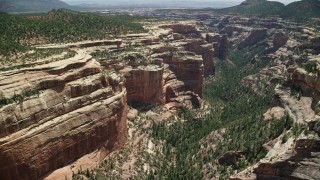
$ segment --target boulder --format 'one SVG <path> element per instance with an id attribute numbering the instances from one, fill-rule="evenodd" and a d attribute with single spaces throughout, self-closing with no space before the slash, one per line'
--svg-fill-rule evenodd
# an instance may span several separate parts
<path id="1" fill-rule="evenodd" d="M 244 157 L 247 153 L 243 151 L 229 151 L 225 153 L 218 159 L 219 164 L 221 165 L 225 165 L 229 166 L 234 164 L 237 160 Z"/>
<path id="2" fill-rule="evenodd" d="M 264 114 L 263 113 L 264 120 L 275 120 L 280 119 L 285 116 L 285 109 L 280 107 L 274 107 L 270 109 Z"/>
<path id="3" fill-rule="evenodd" d="M 287 42 L 289 38 L 282 32 L 279 32 L 275 34 L 273 40 L 273 46 L 277 48 L 279 48 L 285 45 Z"/>
<path id="4" fill-rule="evenodd" d="M 137 117 L 139 113 L 137 109 L 132 108 L 132 109 L 129 110 L 127 117 L 129 120 L 133 120 Z"/>

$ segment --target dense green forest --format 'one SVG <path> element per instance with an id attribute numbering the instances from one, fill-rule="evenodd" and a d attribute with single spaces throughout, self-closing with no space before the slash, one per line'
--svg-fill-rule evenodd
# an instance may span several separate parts
<path id="1" fill-rule="evenodd" d="M 246 158 L 228 167 L 220 166 L 217 171 L 212 173 L 212 177 L 218 175 L 223 179 L 227 178 L 235 170 L 240 170 L 264 157 L 266 153 L 262 146 L 265 143 L 281 134 L 284 129 L 291 127 L 292 123 L 289 117 L 269 122 L 263 121 L 261 116 L 270 106 L 273 88 L 272 86 L 265 88 L 265 95 L 260 95 L 254 92 L 252 89 L 241 84 L 242 78 L 257 71 L 266 65 L 264 61 L 250 68 L 247 65 L 253 57 L 259 50 L 247 50 L 232 50 L 230 56 L 232 63 L 225 61 L 218 62 L 216 67 L 217 75 L 215 81 L 206 83 L 204 91 L 205 100 L 211 104 L 210 113 L 201 118 L 196 118 L 194 112 L 185 108 L 181 109 L 180 115 L 187 121 L 183 123 L 179 122 L 168 127 L 166 123 L 155 123 L 153 127 L 153 135 L 155 139 L 166 141 L 163 151 L 166 157 L 163 161 L 162 166 L 150 175 L 150 178 L 159 177 L 166 177 L 169 179 L 183 179 L 188 178 L 195 179 L 199 179 L 203 177 L 202 169 L 203 165 L 209 162 L 215 163 L 225 152 L 233 150 L 246 152 Z M 215 151 L 203 154 L 199 153 L 202 147 L 210 146 L 207 144 L 202 144 L 201 140 L 215 130 L 221 131 L 222 129 L 226 130 L 222 138 L 217 142 Z M 175 159 L 175 164 L 172 164 L 172 159 Z"/>
<path id="2" fill-rule="evenodd" d="M 301 1 L 293 2 L 287 5 L 280 13 L 281 17 L 286 18 L 293 19 L 298 21 L 302 21 L 311 20 L 309 19 L 315 17 L 319 18 L 320 16 L 320 1 L 318 0 L 303 0 Z"/>
<path id="3" fill-rule="evenodd" d="M 140 17 L 135 17 L 126 15 L 112 16 L 107 16 L 99 14 L 76 12 L 64 9 L 60 9 L 58 10 L 53 10 L 45 14 L 23 15 L 11 15 L 4 13 L 0 13 L 0 54 L 5 56 L 25 50 L 30 49 L 30 45 L 35 45 L 47 43 L 62 43 L 86 40 L 113 38 L 121 34 L 132 33 L 145 32 L 145 29 L 137 22 L 146 18 Z"/>

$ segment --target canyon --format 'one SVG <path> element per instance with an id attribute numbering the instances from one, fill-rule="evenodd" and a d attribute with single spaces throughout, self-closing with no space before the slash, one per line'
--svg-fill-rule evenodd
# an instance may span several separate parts
<path id="1" fill-rule="evenodd" d="M 149 32 L 121 34 L 111 39 L 86 41 L 61 44 L 48 44 L 36 45 L 35 49 L 44 50 L 60 49 L 64 51 L 57 57 L 64 57 L 69 51 L 74 53 L 73 57 L 63 58 L 50 57 L 32 62 L 14 63 L 0 71 L 0 162 L 6 162 L 0 164 L 0 179 L 91 179 L 108 178 L 125 179 L 136 178 L 141 179 L 162 177 L 175 178 L 190 175 L 207 179 L 227 178 L 236 180 L 257 179 L 319 179 L 320 149 L 320 120 L 319 116 L 320 84 L 319 72 L 320 66 L 320 40 L 319 27 L 285 20 L 275 17 L 250 17 L 239 15 L 206 14 L 205 18 L 198 14 L 193 16 L 193 20 L 162 20 L 141 22 Z M 252 138 L 241 131 L 251 131 L 250 125 L 259 129 Z M 234 134 L 243 141 L 239 146 L 232 144 Z M 255 140 L 264 138 L 268 141 L 255 148 Z M 240 108 L 252 108 L 251 112 L 242 111 L 236 114 Z M 222 96 L 218 98 L 211 97 L 213 92 Z M 176 13 L 177 19 L 186 15 Z M 226 87 L 219 87 L 220 83 Z"/>
<path id="2" fill-rule="evenodd" d="M 35 67 L 17 69 L 1 72 L 0 89 L 2 93 L 2 98 L 9 100 L 15 97 L 22 97 L 16 102 L 9 103 L 1 107 L 0 144 L 0 161 L 5 163 L 1 163 L 0 172 L 0 179 L 37 179 L 46 176 L 57 169 L 67 166 L 75 172 L 81 168 L 86 168 L 78 159 L 91 153 L 96 154 L 95 165 L 101 163 L 105 156 L 124 145 L 128 134 L 127 122 L 128 104 L 136 102 L 163 105 L 167 105 L 169 110 L 183 105 L 200 107 L 204 74 L 214 74 L 214 67 L 213 62 L 215 51 L 219 51 L 201 37 L 201 33 L 192 22 L 184 24 L 157 25 L 150 28 L 150 32 L 146 34 L 127 35 L 119 40 L 111 40 L 58 45 L 43 45 L 38 49 L 63 48 L 70 48 L 76 52 L 75 56 L 70 58 L 34 66 Z M 94 58 L 89 54 L 99 50 L 118 53 L 116 57 L 104 58 Z M 134 43 L 138 51 L 128 52 L 122 52 Z M 57 177 L 53 172 L 48 178 Z M 73 164 L 72 168 L 67 165 Z M 145 48 L 147 52 L 142 52 Z"/>

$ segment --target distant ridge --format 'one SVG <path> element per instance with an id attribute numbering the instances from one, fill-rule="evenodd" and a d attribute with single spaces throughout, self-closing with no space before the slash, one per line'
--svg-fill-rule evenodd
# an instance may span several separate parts
<path id="1" fill-rule="evenodd" d="M 285 6 L 285 5 L 279 2 L 262 0 L 246 0 L 239 5 L 227 8 L 220 9 L 216 10 L 217 12 L 224 13 L 235 13 L 253 15 L 253 14 L 266 15 L 275 15 L 280 14 L 280 13 Z"/>
<path id="2" fill-rule="evenodd" d="M 292 19 L 300 21 L 306 20 L 312 18 L 320 18 L 320 0 L 303 0 L 295 2 L 285 5 L 279 2 L 274 1 L 260 0 L 246 0 L 238 5 L 231 7 L 219 9 L 211 9 L 217 13 L 234 13 L 246 15 L 278 16 L 284 18 L 288 19 Z M 0 12 L 18 13 L 29 12 L 47 12 L 53 9 L 58 9 L 62 8 L 69 9 L 74 9 L 72 10 L 87 8 L 97 8 L 98 4 L 82 4 L 82 6 L 71 6 L 64 2 L 60 0 L 0 0 Z"/>
<path id="3" fill-rule="evenodd" d="M 320 17 L 320 1 L 318 0 L 304 0 L 296 2 L 295 2 L 288 4 L 285 8 L 281 13 L 281 16 L 285 18 L 289 18 L 299 20 L 304 20 L 309 18 Z"/>
<path id="4" fill-rule="evenodd" d="M 304 0 L 291 3 L 285 6 L 285 5 L 279 2 L 263 0 L 246 0 L 239 5 L 227 8 L 220 9 L 216 9 L 215 12 L 220 13 L 235 13 L 247 15 L 264 15 L 279 16 L 287 19 L 304 20 L 315 17 L 320 17 L 320 0 Z"/>
<path id="5" fill-rule="evenodd" d="M 1 1 L 0 2 L 0 11 L 3 12 L 46 12 L 51 10 L 52 9 L 67 8 L 71 8 L 73 7 L 64 2 L 59 0 L 3 0 Z"/>

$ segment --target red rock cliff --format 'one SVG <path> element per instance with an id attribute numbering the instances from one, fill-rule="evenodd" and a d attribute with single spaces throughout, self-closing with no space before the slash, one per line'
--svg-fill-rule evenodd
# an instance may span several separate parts
<path id="1" fill-rule="evenodd" d="M 26 98 L 18 103 L 9 104 L 1 108 L 0 135 L 0 179 L 38 179 L 56 169 L 69 164 L 86 154 L 98 149 L 103 151 L 105 155 L 124 144 L 127 138 L 126 117 L 127 113 L 126 96 L 126 91 L 121 82 L 121 78 L 112 75 L 107 77 L 101 73 L 101 66 L 89 56 L 81 52 L 76 57 L 65 60 L 47 64 L 33 68 L 1 73 L 0 78 L 0 89 L 4 96 L 9 98 L 16 94 L 21 94 L 29 89 L 37 91 L 36 95 Z"/>
<path id="2" fill-rule="evenodd" d="M 164 72 L 163 64 L 161 59 L 156 59 L 148 60 L 143 58 L 144 56 L 138 53 L 128 54 L 131 58 L 128 63 L 128 56 L 121 59 L 125 61 L 127 66 L 119 73 L 124 74 L 125 80 L 125 86 L 128 92 L 128 103 L 132 102 L 137 101 L 144 103 L 153 103 L 162 104 L 164 103 L 163 94 L 163 70 Z"/>
<path id="3" fill-rule="evenodd" d="M 165 101 L 167 103 L 171 102 L 175 102 L 179 104 L 183 104 L 193 106 L 200 106 L 200 102 L 202 95 L 202 89 L 204 72 L 203 67 L 203 61 L 201 57 L 191 52 L 184 52 L 182 51 L 175 55 L 169 52 L 166 52 L 158 54 L 154 54 L 153 57 L 162 58 L 164 63 L 165 70 L 163 76 L 165 83 L 164 87 Z"/>

